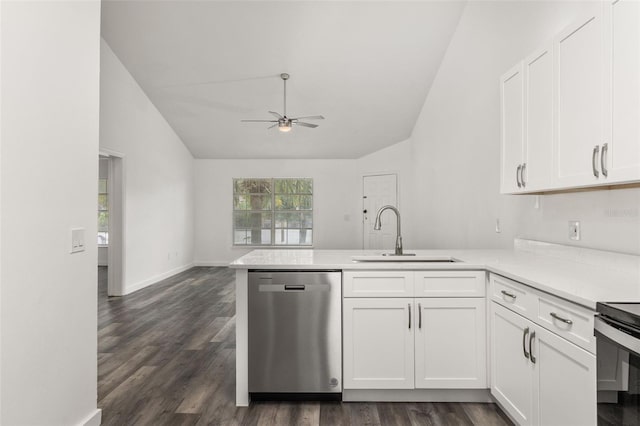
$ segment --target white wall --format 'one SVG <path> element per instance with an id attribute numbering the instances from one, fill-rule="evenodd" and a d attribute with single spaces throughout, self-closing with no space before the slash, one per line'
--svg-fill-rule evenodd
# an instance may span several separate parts
<path id="1" fill-rule="evenodd" d="M 359 211 L 361 205 L 357 174 L 353 166 L 355 160 L 199 160 L 195 160 L 196 204 L 196 225 L 197 233 L 195 242 L 196 264 L 225 264 L 251 250 L 244 248 L 234 248 L 232 242 L 232 179 L 247 177 L 310 177 L 314 179 L 314 225 L 313 246 L 317 249 L 357 248 L 361 243 L 359 239 L 360 216 Z"/>
<path id="2" fill-rule="evenodd" d="M 546 195 L 540 197 L 540 209 L 534 209 L 534 196 L 499 196 L 499 76 L 509 68 L 551 38 L 560 30 L 576 18 L 585 4 L 578 2 L 494 2 L 474 1 L 467 4 L 412 135 L 414 180 L 416 187 L 414 211 L 420 215 L 415 228 L 419 230 L 418 246 L 426 248 L 461 247 L 510 247 L 515 236 L 569 244 L 567 220 L 581 220 L 583 238 L 577 245 L 640 254 L 639 193 L 637 189 Z M 501 219 L 502 233 L 494 232 L 496 218 Z"/>
<path id="3" fill-rule="evenodd" d="M 194 227 L 193 157 L 179 138 L 150 101 L 107 44 L 101 40 L 100 117 L 100 150 L 124 153 L 125 175 L 125 294 L 154 283 L 161 279 L 181 271 L 191 266 L 193 261 Z"/>
<path id="4" fill-rule="evenodd" d="M 410 199 L 411 169 L 410 153 L 412 148 L 408 140 L 358 159 L 331 159 L 303 160 L 280 159 L 260 160 L 195 160 L 195 226 L 198 231 L 195 238 L 195 263 L 202 265 L 223 265 L 248 252 L 248 248 L 232 247 L 232 179 L 246 177 L 312 177 L 314 181 L 314 249 L 362 249 L 362 176 L 369 173 L 394 172 L 399 174 L 401 208 L 405 238 L 405 247 L 410 247 L 414 240 L 411 234 L 411 216 L 401 203 L 403 199 Z"/>
<path id="5" fill-rule="evenodd" d="M 70 254 L 70 228 L 85 228 L 87 241 L 92 242 L 96 231 L 96 182 L 98 173 L 99 61 L 100 3 L 88 2 L 3 2 L 0 28 L 2 40 L 1 122 L 0 195 L 2 199 L 0 219 L 2 244 L 0 280 L 2 284 L 0 344 L 2 348 L 1 367 L 1 425 L 73 425 L 99 421 L 97 402 L 97 303 L 96 244 L 87 244 L 84 252 Z"/>

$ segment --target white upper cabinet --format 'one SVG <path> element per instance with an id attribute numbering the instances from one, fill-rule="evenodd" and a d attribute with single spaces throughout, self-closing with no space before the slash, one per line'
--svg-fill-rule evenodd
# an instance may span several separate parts
<path id="1" fill-rule="evenodd" d="M 607 4 L 605 11 L 607 30 L 605 34 L 606 45 L 611 47 L 606 57 L 611 66 L 607 70 L 610 74 L 610 88 L 611 96 L 608 100 L 611 106 L 606 123 L 611 125 L 607 128 L 608 140 L 601 160 L 601 172 L 608 174 L 607 180 L 618 182 L 636 181 L 640 179 L 640 3 L 632 0 L 617 0 Z"/>
<path id="2" fill-rule="evenodd" d="M 548 188 L 552 185 L 553 164 L 553 58 L 551 45 L 535 52 L 504 75 L 501 79 L 501 124 L 502 162 L 501 193 L 529 192 Z"/>
<path id="3" fill-rule="evenodd" d="M 640 182 L 640 2 L 633 0 L 607 0 L 603 2 L 587 2 L 582 16 L 555 37 L 552 45 L 543 48 L 529 56 L 501 78 L 501 193 L 536 192 L 594 186 Z"/>
<path id="4" fill-rule="evenodd" d="M 531 191 L 549 188 L 552 184 L 553 168 L 553 70 L 553 57 L 551 44 L 526 58 L 524 62 L 525 90 L 525 132 L 523 164 L 521 174 L 521 179 L 524 190 Z"/>
<path id="5" fill-rule="evenodd" d="M 501 97 L 501 150 L 502 154 L 501 165 L 501 192 L 506 193 L 517 192 L 522 189 L 521 175 L 523 162 L 524 118 L 524 76 L 522 62 L 503 75 L 500 81 Z"/>
<path id="6" fill-rule="evenodd" d="M 597 184 L 600 177 L 600 157 L 605 134 L 604 128 L 604 55 L 602 3 L 593 1 L 589 8 L 589 13 L 559 34 L 554 41 L 554 46 L 556 69 L 556 85 L 555 89 L 557 114 L 556 127 L 556 183 L 558 187 L 583 186 Z"/>

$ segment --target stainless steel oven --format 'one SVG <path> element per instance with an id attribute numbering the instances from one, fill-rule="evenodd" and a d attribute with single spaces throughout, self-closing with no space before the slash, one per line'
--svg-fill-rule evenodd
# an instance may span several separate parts
<path id="1" fill-rule="evenodd" d="M 597 303 L 597 310 L 598 314 L 595 319 L 595 334 L 597 339 L 598 397 L 598 425 L 640 425 L 640 303 Z"/>

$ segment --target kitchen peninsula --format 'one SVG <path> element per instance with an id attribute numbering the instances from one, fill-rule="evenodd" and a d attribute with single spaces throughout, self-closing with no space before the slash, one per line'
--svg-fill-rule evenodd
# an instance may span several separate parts
<path id="1" fill-rule="evenodd" d="M 236 272 L 236 404 L 241 407 L 249 404 L 248 376 L 248 278 L 250 271 L 342 271 L 344 361 L 343 400 L 432 400 L 497 401 L 508 414 L 520 423 L 520 408 L 515 406 L 508 392 L 509 374 L 502 375 L 500 369 L 510 361 L 502 358 L 497 365 L 492 353 L 503 355 L 510 352 L 502 347 L 502 333 L 513 317 L 531 324 L 525 329 L 537 331 L 526 335 L 528 342 L 507 345 L 533 357 L 551 340 L 566 346 L 567 364 L 559 366 L 570 375 L 573 365 L 583 378 L 575 378 L 579 384 L 548 383 L 549 391 L 562 395 L 568 385 L 580 396 L 571 407 L 572 415 L 582 411 L 586 422 L 595 419 L 595 342 L 593 326 L 596 303 L 600 301 L 640 301 L 640 257 L 637 256 L 517 239 L 512 250 L 406 250 L 416 254 L 416 261 L 379 261 L 380 251 L 340 250 L 255 250 L 231 263 Z M 363 378 L 353 373 L 355 363 L 366 360 L 359 355 L 357 345 L 350 340 L 358 330 L 352 322 L 359 306 L 378 303 L 383 300 L 398 303 L 407 340 L 416 351 L 405 363 L 409 376 L 404 381 Z M 465 377 L 434 377 L 428 366 L 447 358 L 460 363 L 454 368 Z M 436 346 L 445 350 L 450 343 L 452 348 L 469 347 L 474 350 L 456 351 L 449 356 L 428 349 Z M 453 262 L 421 262 L 424 257 L 449 259 Z M 544 412 L 552 412 L 555 419 L 563 419 L 563 413 L 552 407 Z M 463 327 L 462 323 L 450 324 L 459 318 L 466 319 L 473 327 Z M 467 337 L 474 339 L 470 346 L 455 341 Z M 451 365 L 438 366 L 438 371 L 454 371 Z M 425 356 L 431 361 L 420 369 Z M 383 339 L 386 330 L 375 330 Z M 375 261 L 354 261 L 371 257 Z M 419 340 L 419 333 L 430 333 Z M 390 330 L 389 335 L 398 335 L 396 331 Z M 547 361 L 540 356 L 539 362 Z"/>

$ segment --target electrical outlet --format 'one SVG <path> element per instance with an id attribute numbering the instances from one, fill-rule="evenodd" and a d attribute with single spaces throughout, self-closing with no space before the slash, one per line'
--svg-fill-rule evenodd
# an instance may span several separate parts
<path id="1" fill-rule="evenodd" d="M 578 221 L 569 221 L 569 239 L 572 240 L 579 241 L 581 238 L 580 226 L 580 222 Z"/>
<path id="2" fill-rule="evenodd" d="M 84 236 L 85 232 L 84 228 L 75 228 L 71 230 L 71 248 L 70 253 L 73 253 L 85 251 L 85 238 Z"/>

